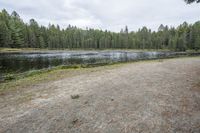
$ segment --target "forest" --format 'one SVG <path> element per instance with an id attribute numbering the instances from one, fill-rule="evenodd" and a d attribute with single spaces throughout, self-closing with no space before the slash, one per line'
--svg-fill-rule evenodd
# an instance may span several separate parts
<path id="1" fill-rule="evenodd" d="M 89 28 L 83 29 L 70 25 L 64 29 L 57 25 L 51 24 L 50 23 L 48 27 L 42 26 L 35 21 L 37 20 L 31 19 L 27 24 L 21 19 L 19 14 L 14 10 L 10 15 L 4 8 L 0 13 L 0 47 L 13 48 L 37 48 L 60 49 L 156 49 L 166 49 L 174 51 L 199 50 L 200 48 L 200 21 L 198 21 L 193 24 L 189 24 L 185 22 L 177 27 L 171 27 L 162 24 L 159 26 L 157 31 L 153 31 L 144 26 L 136 31 L 129 31 L 128 26 L 126 26 L 119 32 L 113 32 L 106 30 L 93 29 Z"/>

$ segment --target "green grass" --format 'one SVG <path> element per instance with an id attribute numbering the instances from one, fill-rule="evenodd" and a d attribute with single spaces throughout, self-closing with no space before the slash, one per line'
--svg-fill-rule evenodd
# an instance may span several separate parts
<path id="1" fill-rule="evenodd" d="M 54 68 L 48 69 L 38 70 L 34 70 L 23 73 L 17 74 L 10 74 L 6 75 L 6 81 L 0 83 L 0 95 L 3 95 L 4 93 L 11 92 L 16 90 L 20 90 L 20 88 L 25 88 L 28 86 L 36 84 L 50 82 L 50 81 L 54 81 L 65 78 L 70 77 L 74 77 L 72 76 L 79 75 L 85 73 L 94 72 L 121 66 L 122 65 L 127 64 L 125 63 L 111 63 L 107 64 L 103 63 L 98 63 L 100 64 L 92 64 L 88 65 L 86 64 L 82 65 L 66 66 L 59 66 Z"/>
<path id="2" fill-rule="evenodd" d="M 75 50 L 82 51 L 88 50 L 91 51 L 89 50 L 94 51 L 99 51 L 104 50 L 102 51 L 113 50 L 120 50 L 131 51 L 135 52 L 150 51 L 171 51 L 168 49 L 113 49 L 115 48 L 107 49 L 91 49 L 93 48 L 83 49 L 78 48 L 74 49 L 76 48 L 72 49 L 49 49 L 45 48 L 47 49 L 41 48 L 0 48 L 0 52 L 35 52 L 50 51 L 66 51 L 73 50 L 71 51 Z M 194 51 L 192 50 L 187 50 L 190 51 Z"/>
<path id="3" fill-rule="evenodd" d="M 3 95 L 4 93 L 20 90 L 20 88 L 27 88 L 28 86 L 43 83 L 47 83 L 53 81 L 59 80 L 64 78 L 71 77 L 85 73 L 86 74 L 92 72 L 100 71 L 103 70 L 107 69 L 111 69 L 125 65 L 131 63 L 137 63 L 135 62 L 127 62 L 125 63 L 119 63 L 101 64 L 85 65 L 65 66 L 60 66 L 50 69 L 39 70 L 35 70 L 16 75 L 12 74 L 9 74 L 8 73 L 6 82 L 0 83 L 0 95 Z M 143 60 L 138 62 L 159 62 L 161 63 L 167 60 L 171 60 L 169 59 L 161 59 L 157 60 Z M 200 57 L 180 57 L 183 58 L 197 58 L 199 59 Z"/>
<path id="4" fill-rule="evenodd" d="M 30 51 L 36 51 L 40 49 L 28 48 L 0 48 L 0 52 L 17 52 Z"/>
<path id="5" fill-rule="evenodd" d="M 8 79 L 4 82 L 0 84 L 0 92 L 1 92 L 8 89 L 14 88 L 18 88 L 18 86 L 24 87 L 25 86 L 38 83 L 39 82 L 47 80 L 52 80 L 56 78 L 58 75 L 59 77 L 58 73 L 62 70 L 55 70 L 57 69 L 53 70 L 53 69 L 51 70 L 46 70 L 30 71 L 22 74 L 16 75 L 12 75 L 12 78 L 6 78 Z M 11 76 L 7 76 L 5 77 L 9 77 Z M 54 77 L 51 76 L 54 75 Z"/>
<path id="6" fill-rule="evenodd" d="M 89 64 L 73 65 L 67 66 L 63 65 L 52 68 L 46 69 L 36 70 L 32 70 L 22 73 L 9 73 L 4 76 L 4 81 L 1 82 L 9 82 L 13 80 L 18 80 L 23 78 L 30 77 L 37 75 L 43 74 L 51 72 L 58 70 L 73 69 L 87 68 L 98 67 L 100 66 L 111 65 L 115 63 L 96 63 L 94 64 Z"/>
<path id="7" fill-rule="evenodd" d="M 12 91 L 17 89 L 26 87 L 27 86 L 36 84 L 41 83 L 58 80 L 63 78 L 70 77 L 75 76 L 73 75 L 78 75 L 81 73 L 85 73 L 95 71 L 101 68 L 97 68 L 91 69 L 93 68 L 88 68 L 88 66 L 84 65 L 76 65 L 74 66 L 60 66 L 50 69 L 37 70 L 29 71 L 24 73 L 18 74 L 10 74 L 6 75 L 6 79 L 5 82 L 0 83 L 0 95 L 1 95 L 6 91 Z M 92 67 L 94 66 L 89 66 Z"/>

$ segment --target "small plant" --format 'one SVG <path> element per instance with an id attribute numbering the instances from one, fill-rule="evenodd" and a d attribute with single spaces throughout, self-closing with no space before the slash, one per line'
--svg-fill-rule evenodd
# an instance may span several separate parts
<path id="1" fill-rule="evenodd" d="M 64 69 L 77 69 L 81 67 L 78 65 L 72 65 L 70 66 L 62 66 L 59 68 Z"/>
<path id="2" fill-rule="evenodd" d="M 81 96 L 77 95 L 71 95 L 71 98 L 73 99 L 77 99 Z"/>
<path id="3" fill-rule="evenodd" d="M 14 75 L 10 74 L 9 74 L 5 76 L 4 80 L 9 81 L 10 80 L 14 80 L 15 79 Z"/>

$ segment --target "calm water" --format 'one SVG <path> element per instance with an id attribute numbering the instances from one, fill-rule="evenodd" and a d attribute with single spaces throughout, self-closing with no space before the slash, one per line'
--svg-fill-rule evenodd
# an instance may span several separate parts
<path id="1" fill-rule="evenodd" d="M 97 52 L 91 51 L 72 51 L 74 52 L 67 51 L 69 52 L 57 52 L 49 53 L 51 52 L 37 53 L 0 53 L 0 69 L 1 75 L 2 75 L 9 72 L 18 73 L 24 72 L 30 70 L 36 70 L 45 68 L 49 68 L 61 65 L 65 65 L 86 64 L 99 64 L 103 63 L 103 64 L 107 63 L 122 62 L 134 61 L 139 60 L 167 58 L 182 56 L 187 56 L 200 55 L 200 53 L 196 53 L 174 52 L 135 52 L 113 51 L 101 51 Z"/>

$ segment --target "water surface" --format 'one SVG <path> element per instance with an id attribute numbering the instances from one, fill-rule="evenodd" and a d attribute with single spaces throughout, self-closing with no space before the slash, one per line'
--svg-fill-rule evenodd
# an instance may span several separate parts
<path id="1" fill-rule="evenodd" d="M 47 68 L 50 68 L 61 65 L 66 65 L 66 66 L 82 64 L 103 64 L 119 62 L 126 62 L 139 60 L 156 59 L 167 58 L 183 56 L 189 56 L 200 55 L 199 53 L 174 52 L 140 52 L 120 51 L 69 51 L 65 52 L 46 52 L 14 53 L 0 53 L 0 71 L 2 76 L 6 73 L 18 73 L 25 72 L 31 70 L 35 70 Z"/>

